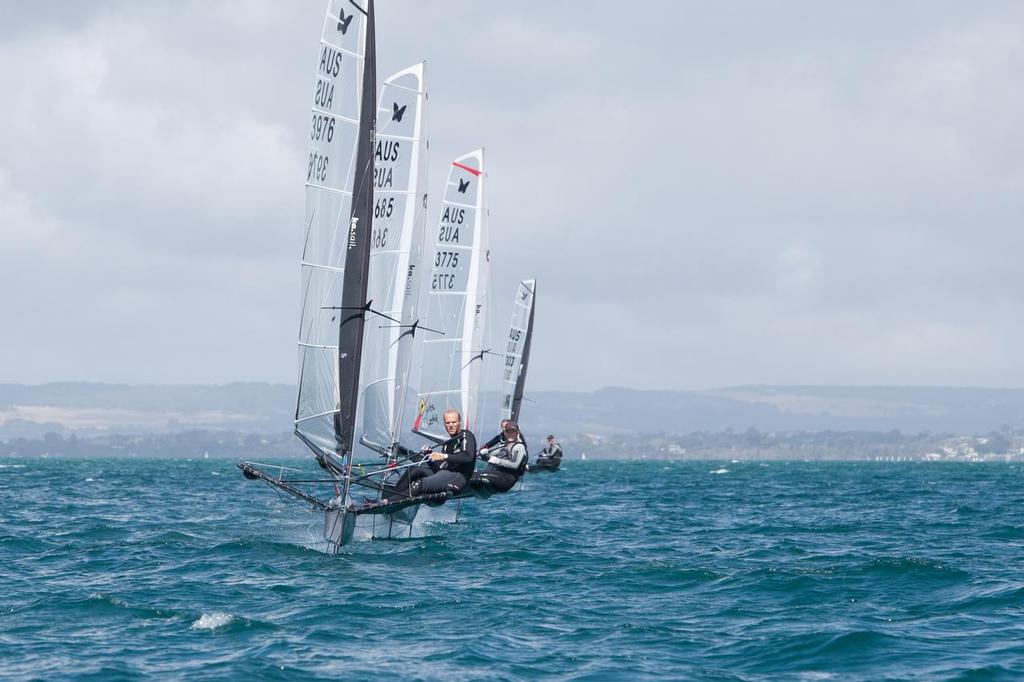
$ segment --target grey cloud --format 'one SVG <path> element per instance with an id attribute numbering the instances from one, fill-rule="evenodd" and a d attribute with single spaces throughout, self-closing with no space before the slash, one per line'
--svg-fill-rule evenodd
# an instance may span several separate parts
<path id="1" fill-rule="evenodd" d="M 494 264 L 492 325 L 504 326 L 517 279 L 539 277 L 538 336 L 531 379 L 538 388 L 595 388 L 606 384 L 674 388 L 756 383 L 940 383 L 1020 385 L 1024 370 L 1015 348 L 1024 293 L 1017 273 L 1024 180 L 1023 94 L 1024 12 L 1016 3 L 739 3 L 653 2 L 640 4 L 409 2 L 378 2 L 380 76 L 426 58 L 430 90 L 431 192 L 436 197 L 450 158 L 484 144 L 490 168 Z M 323 2 L 68 3 L 55 9 L 9 2 L 0 18 L 0 91 L 10 103 L 0 114 L 0 218 L 5 312 L 3 376 L 19 382 L 71 378 L 136 381 L 293 380 L 298 238 L 307 99 Z"/>

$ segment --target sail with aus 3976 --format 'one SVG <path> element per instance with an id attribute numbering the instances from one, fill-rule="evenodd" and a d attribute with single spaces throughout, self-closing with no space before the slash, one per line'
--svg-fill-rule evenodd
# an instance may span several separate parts
<path id="1" fill-rule="evenodd" d="M 377 105 L 373 0 L 330 0 L 320 39 L 314 82 L 306 182 L 305 232 L 301 258 L 302 282 L 298 341 L 299 373 L 294 432 L 309 447 L 329 478 L 322 480 L 334 496 L 326 499 L 299 486 L 317 481 L 290 482 L 265 472 L 257 463 L 239 462 L 246 477 L 261 479 L 325 512 L 325 537 L 338 547 L 351 537 L 355 519 L 344 512 L 353 480 L 352 469 L 364 334 L 372 303 L 367 299 L 374 203 L 374 114 Z"/>

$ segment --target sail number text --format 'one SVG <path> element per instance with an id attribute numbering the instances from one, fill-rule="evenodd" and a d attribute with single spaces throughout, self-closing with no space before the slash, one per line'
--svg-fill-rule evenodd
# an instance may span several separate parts
<path id="1" fill-rule="evenodd" d="M 435 257 L 435 272 L 432 273 L 432 281 L 431 288 L 434 290 L 451 290 L 455 288 L 456 277 L 454 273 L 450 272 L 438 272 L 437 269 L 442 269 L 453 270 L 459 268 L 459 253 L 454 251 L 441 250 L 436 252 Z"/>
<path id="2" fill-rule="evenodd" d="M 313 113 L 312 122 L 311 139 L 315 141 L 320 141 L 325 140 L 329 143 L 333 141 L 335 125 L 335 121 L 334 117 L 323 114 Z"/>
<path id="3" fill-rule="evenodd" d="M 514 354 L 518 353 L 518 344 L 521 337 L 521 330 L 515 329 L 510 329 L 509 338 L 506 353 L 510 354 Z"/>
<path id="4" fill-rule="evenodd" d="M 374 211 L 374 218 L 387 218 L 392 216 L 394 205 L 394 197 L 378 197 L 375 202 Z"/>
<path id="5" fill-rule="evenodd" d="M 442 268 L 458 268 L 459 256 L 458 252 L 448 251 L 438 251 L 435 256 L 435 267 Z"/>
<path id="6" fill-rule="evenodd" d="M 460 231 L 465 219 L 465 209 L 447 206 L 444 211 L 439 229 L 438 237 L 437 241 L 441 243 L 460 243 Z"/>
<path id="7" fill-rule="evenodd" d="M 309 160 L 307 174 L 307 181 L 325 182 L 327 177 L 327 171 L 329 159 L 326 155 L 320 154 L 314 151 L 309 153 Z"/>

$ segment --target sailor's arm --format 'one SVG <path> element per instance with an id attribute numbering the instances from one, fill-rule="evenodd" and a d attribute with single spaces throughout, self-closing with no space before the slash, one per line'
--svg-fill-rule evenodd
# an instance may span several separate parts
<path id="1" fill-rule="evenodd" d="M 521 465 L 526 455 L 526 448 L 521 444 L 517 443 L 510 449 L 508 458 L 494 456 L 489 459 L 488 463 L 497 467 L 512 470 L 517 470 Z"/>
<path id="2" fill-rule="evenodd" d="M 492 438 L 486 442 L 481 450 L 486 450 L 491 448 L 500 443 L 502 439 L 502 433 L 499 433 Z"/>

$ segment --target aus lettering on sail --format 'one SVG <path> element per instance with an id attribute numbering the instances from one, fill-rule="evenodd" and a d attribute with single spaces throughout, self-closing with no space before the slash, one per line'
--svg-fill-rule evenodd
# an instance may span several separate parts
<path id="1" fill-rule="evenodd" d="M 363 36 L 366 30 L 365 15 L 347 0 L 332 0 L 329 4 L 320 43 L 315 74 L 306 182 L 312 186 L 335 189 L 341 189 L 350 185 L 351 165 L 347 157 L 356 146 L 360 113 L 359 109 L 363 67 Z"/>
<path id="2" fill-rule="evenodd" d="M 393 248 L 391 242 L 398 236 L 399 226 L 405 214 L 406 203 L 409 199 L 406 193 L 410 182 L 410 166 L 405 161 L 402 140 L 384 139 L 379 135 L 374 147 L 375 166 L 374 171 L 375 195 L 373 213 L 372 250 L 383 250 Z"/>
<path id="3" fill-rule="evenodd" d="M 415 126 L 419 103 L 417 91 L 396 85 L 394 76 L 386 82 L 377 111 L 378 130 L 373 150 L 374 162 L 373 181 L 375 192 L 372 239 L 371 247 L 374 251 L 391 250 L 400 247 L 401 223 L 407 214 L 407 203 L 413 200 L 408 193 L 412 191 L 413 175 L 412 159 L 417 143 Z"/>
<path id="4" fill-rule="evenodd" d="M 473 226 L 476 209 L 467 207 L 445 204 L 443 208 L 438 230 L 431 281 L 431 289 L 440 292 L 455 292 L 467 290 L 474 230 Z"/>
<path id="5" fill-rule="evenodd" d="M 408 186 L 408 171 L 403 176 L 402 170 L 408 166 L 402 162 L 402 140 L 378 139 L 375 146 L 374 187 L 378 190 L 391 190 L 397 187 L 403 189 Z"/>
<path id="6" fill-rule="evenodd" d="M 324 114 L 331 114 L 355 121 L 359 116 L 359 98 L 354 96 L 358 90 L 362 72 L 363 58 L 360 36 L 365 30 L 365 15 L 354 7 L 346 0 L 334 0 L 330 4 L 323 30 L 317 64 L 313 103 L 313 108 Z"/>

